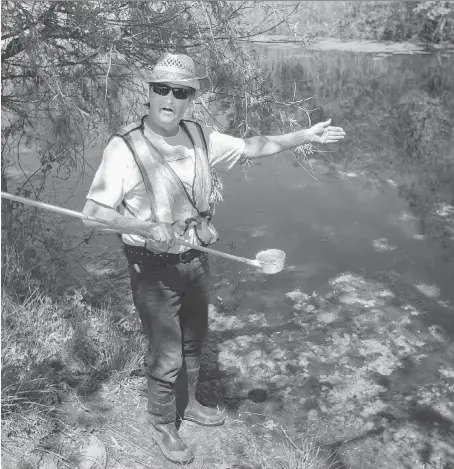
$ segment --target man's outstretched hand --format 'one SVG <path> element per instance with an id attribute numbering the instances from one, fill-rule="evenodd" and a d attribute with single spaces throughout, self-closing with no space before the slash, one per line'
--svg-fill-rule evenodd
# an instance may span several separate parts
<path id="1" fill-rule="evenodd" d="M 335 143 L 344 138 L 345 134 L 344 130 L 340 127 L 336 127 L 330 126 L 331 120 L 330 118 L 328 121 L 322 122 L 316 124 L 310 128 L 310 132 L 313 134 L 312 139 L 313 143 L 320 143 L 324 144 L 329 143 Z"/>

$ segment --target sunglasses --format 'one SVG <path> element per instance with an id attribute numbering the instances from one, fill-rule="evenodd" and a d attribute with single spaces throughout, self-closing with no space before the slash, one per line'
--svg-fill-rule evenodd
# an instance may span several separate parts
<path id="1" fill-rule="evenodd" d="M 177 99 L 181 99 L 182 100 L 186 99 L 194 94 L 194 90 L 190 89 L 174 87 L 171 87 L 167 85 L 161 84 L 151 83 L 150 85 L 154 92 L 155 93 L 162 96 L 167 96 L 171 90 L 173 92 L 173 96 Z"/>

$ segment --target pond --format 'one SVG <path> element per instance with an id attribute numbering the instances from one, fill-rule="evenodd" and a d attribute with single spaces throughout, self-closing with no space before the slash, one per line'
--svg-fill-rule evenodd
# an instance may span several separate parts
<path id="1" fill-rule="evenodd" d="M 284 273 L 268 277 L 222 262 L 218 293 L 212 312 L 212 328 L 216 331 L 207 349 L 205 393 L 228 403 L 230 409 L 259 429 L 292 428 L 297 436 L 312 434 L 320 444 L 336 449 L 338 460 L 348 468 L 452 467 L 454 463 L 454 361 L 453 335 L 454 331 L 454 160 L 452 123 L 454 89 L 453 56 L 445 52 L 405 55 L 343 51 L 302 52 L 293 46 L 284 48 L 280 45 L 256 50 L 273 69 L 276 86 L 282 97 L 312 97 L 313 122 L 330 117 L 347 131 L 347 139 L 327 154 L 333 165 L 317 154 L 315 169 L 316 181 L 287 157 L 261 161 L 250 168 L 233 170 L 226 178 L 225 203 L 220 205 L 216 214 L 222 237 L 237 254 L 251 257 L 258 250 L 270 248 L 284 249 L 289 263 Z M 273 130 L 264 119 L 260 130 L 265 134 Z"/>
<path id="2" fill-rule="evenodd" d="M 330 117 L 348 133 L 345 141 L 313 157 L 313 178 L 287 154 L 258 161 L 250 167 L 236 167 L 225 175 L 225 201 L 218 205 L 214 220 L 222 239 L 215 248 L 250 258 L 263 249 L 282 249 L 287 255 L 286 269 L 278 275 L 265 276 L 249 267 L 219 258 L 212 258 L 214 285 L 209 339 L 205 351 L 200 393 L 205 400 L 226 406 L 231 416 L 243 419 L 264 435 L 281 425 L 297 438 L 308 434 L 325 447 L 335 449 L 337 461 L 350 468 L 454 468 L 454 288 L 454 144 L 451 128 L 454 115 L 453 53 L 441 50 L 407 54 L 337 50 L 307 51 L 292 45 L 271 45 L 255 45 L 251 50 L 272 72 L 277 96 L 310 98 L 313 122 Z M 116 236 L 95 235 L 73 251 L 70 275 L 87 278 L 106 288 L 113 287 L 126 312 L 131 310 L 126 271 Z M 92 176 L 88 170 L 85 179 L 65 205 L 80 210 Z M 64 222 L 75 245 L 87 235 L 78 221 Z M 277 131 L 266 117 L 258 125 L 263 134 Z M 70 193 L 68 180 L 55 185 L 54 194 Z M 100 151 L 89 152 L 87 160 L 95 168 L 100 161 Z M 227 126 L 235 126 L 236 115 L 226 115 Z"/>

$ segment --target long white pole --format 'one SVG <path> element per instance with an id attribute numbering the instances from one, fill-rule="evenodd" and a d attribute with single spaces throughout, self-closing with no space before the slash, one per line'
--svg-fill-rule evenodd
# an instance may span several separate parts
<path id="1" fill-rule="evenodd" d="M 108 221 L 79 212 L 61 207 L 38 201 L 1 191 L 1 197 L 7 199 L 34 206 L 39 208 L 89 221 L 100 223 L 117 229 L 130 229 L 130 228 L 122 224 Z M 261 267 L 258 261 L 238 256 L 233 255 L 215 250 L 197 245 L 194 245 L 185 241 L 176 239 L 176 243 L 194 249 L 205 252 L 256 267 Z M 136 234 L 147 237 L 149 234 L 140 230 L 135 229 L 130 231 L 132 234 Z"/>

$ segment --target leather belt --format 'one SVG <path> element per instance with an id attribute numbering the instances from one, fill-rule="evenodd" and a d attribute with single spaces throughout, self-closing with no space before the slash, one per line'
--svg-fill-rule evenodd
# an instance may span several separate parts
<path id="1" fill-rule="evenodd" d="M 161 253 L 157 254 L 141 246 L 134 246 L 123 243 L 124 251 L 129 263 L 134 264 L 141 264 L 145 263 L 165 266 L 169 264 L 174 265 L 181 263 L 187 264 L 198 257 L 205 256 L 207 254 L 195 249 L 191 249 L 178 254 L 170 253 Z"/>

